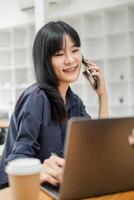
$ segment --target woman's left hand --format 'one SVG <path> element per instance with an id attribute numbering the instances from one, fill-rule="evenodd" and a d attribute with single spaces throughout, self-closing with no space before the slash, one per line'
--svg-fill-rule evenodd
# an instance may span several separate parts
<path id="1" fill-rule="evenodd" d="M 92 75 L 93 75 L 97 76 L 98 80 L 97 81 L 97 89 L 93 88 L 95 90 L 99 97 L 104 96 L 102 95 L 107 95 L 106 87 L 104 77 L 102 71 L 101 71 L 99 66 L 96 64 L 92 62 L 90 62 L 90 68 L 92 71 Z"/>
<path id="2" fill-rule="evenodd" d="M 92 75 L 98 76 L 97 77 L 97 89 L 93 88 L 95 90 L 99 97 L 99 106 L 98 117 L 101 118 L 107 118 L 108 116 L 108 99 L 106 87 L 104 78 L 103 74 L 98 65 L 94 63 L 90 63 L 90 68 L 92 71 Z"/>

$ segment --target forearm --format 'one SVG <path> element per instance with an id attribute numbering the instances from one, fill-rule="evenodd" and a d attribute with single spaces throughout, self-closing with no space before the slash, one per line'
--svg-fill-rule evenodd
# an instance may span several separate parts
<path id="1" fill-rule="evenodd" d="M 103 95 L 99 96 L 99 105 L 98 118 L 108 118 L 108 97 L 106 93 L 105 95 Z"/>

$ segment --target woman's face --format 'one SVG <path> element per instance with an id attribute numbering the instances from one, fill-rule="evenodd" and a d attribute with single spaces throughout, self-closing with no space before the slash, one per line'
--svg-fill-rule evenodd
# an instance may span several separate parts
<path id="1" fill-rule="evenodd" d="M 59 81 L 59 83 L 60 85 L 64 83 L 68 84 L 72 82 L 76 81 L 79 75 L 82 62 L 82 58 L 81 54 L 80 47 L 76 46 L 76 45 L 67 34 L 64 36 L 63 43 L 63 49 L 56 53 L 52 56 L 52 64 L 56 75 Z"/>

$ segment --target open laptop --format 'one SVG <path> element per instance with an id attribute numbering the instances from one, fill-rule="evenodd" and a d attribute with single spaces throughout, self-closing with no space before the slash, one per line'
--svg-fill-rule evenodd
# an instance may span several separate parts
<path id="1" fill-rule="evenodd" d="M 134 117 L 130 117 L 126 118 L 99 119 L 94 120 L 83 118 L 73 118 L 68 122 L 67 131 L 65 150 L 66 165 L 65 165 L 63 177 L 63 181 L 59 189 L 48 184 L 44 184 L 40 187 L 56 199 L 68 200 L 75 199 L 80 199 L 99 195 L 112 193 L 124 191 L 134 189 Z"/>

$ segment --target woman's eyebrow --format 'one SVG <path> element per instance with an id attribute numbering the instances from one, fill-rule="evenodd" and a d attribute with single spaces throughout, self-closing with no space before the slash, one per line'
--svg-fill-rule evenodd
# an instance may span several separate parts
<path id="1" fill-rule="evenodd" d="M 73 44 L 71 47 L 71 48 L 75 47 L 79 47 L 78 46 L 77 44 Z"/>
<path id="2" fill-rule="evenodd" d="M 75 47 L 79 48 L 80 47 L 76 44 L 74 44 L 69 48 L 74 48 Z M 61 49 L 59 50 L 62 51 L 63 51 L 67 48 L 63 48 Z"/>

